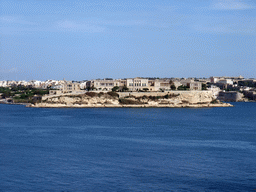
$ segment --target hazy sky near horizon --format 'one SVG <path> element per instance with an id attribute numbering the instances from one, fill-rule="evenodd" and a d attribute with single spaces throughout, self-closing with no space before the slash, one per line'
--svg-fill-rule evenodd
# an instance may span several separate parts
<path id="1" fill-rule="evenodd" d="M 81 80 L 98 78 L 161 77 L 198 77 L 221 76 L 233 76 L 256 77 L 256 1 L 252 0 L 164 0 L 158 1 L 124 0 L 0 0 L 0 80 L 30 80 L 35 79 L 39 80 L 54 79 Z"/>

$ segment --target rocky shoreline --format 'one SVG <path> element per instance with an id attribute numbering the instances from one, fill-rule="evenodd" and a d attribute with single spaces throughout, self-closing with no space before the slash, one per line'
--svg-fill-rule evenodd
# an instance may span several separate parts
<path id="1" fill-rule="evenodd" d="M 44 108 L 197 108 L 220 107 L 230 107 L 234 106 L 228 103 L 223 103 L 217 100 L 213 97 L 211 92 L 203 91 L 194 92 L 190 91 L 191 92 L 184 92 L 176 93 L 178 92 L 158 93 L 131 93 L 127 94 L 114 92 L 102 93 L 89 92 L 84 94 L 77 94 L 49 95 L 43 97 L 41 101 L 37 103 L 27 105 L 27 107 Z"/>
<path id="2" fill-rule="evenodd" d="M 32 104 L 26 105 L 26 107 L 43 108 L 202 108 L 221 107 L 233 107 L 233 105 L 228 103 L 210 104 L 192 104 L 174 105 L 132 105 L 115 105 L 107 104 L 103 105 L 99 104 L 89 105 L 83 105 L 75 104 L 71 105 L 61 104 L 51 104 L 41 103 L 36 105 Z"/>

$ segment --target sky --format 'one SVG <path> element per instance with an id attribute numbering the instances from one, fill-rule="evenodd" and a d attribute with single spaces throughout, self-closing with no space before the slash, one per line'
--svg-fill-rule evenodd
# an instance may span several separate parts
<path id="1" fill-rule="evenodd" d="M 166 77 L 199 77 L 222 76 L 237 76 L 241 75 L 247 78 L 256 78 L 256 0 L 133 0 L 0 0 L 0 80 L 45 80 L 49 79 L 84 80 L 103 78 Z"/>

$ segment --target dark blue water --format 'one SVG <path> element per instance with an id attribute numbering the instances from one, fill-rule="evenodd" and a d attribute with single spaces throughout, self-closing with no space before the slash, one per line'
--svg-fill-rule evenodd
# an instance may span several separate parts
<path id="1" fill-rule="evenodd" d="M 0 191 L 240 191 L 256 191 L 256 103 L 236 103 L 234 108 L 179 109 L 157 108 L 122 108 L 62 109 L 27 108 L 17 105 L 0 105 Z"/>

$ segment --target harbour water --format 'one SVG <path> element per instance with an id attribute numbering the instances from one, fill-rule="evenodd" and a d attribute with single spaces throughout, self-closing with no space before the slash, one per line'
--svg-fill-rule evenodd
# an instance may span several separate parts
<path id="1" fill-rule="evenodd" d="M 0 105 L 0 191 L 215 191 L 256 191 L 256 103 L 233 103 L 236 107 L 224 108 L 125 108 L 100 108 L 70 109 L 29 108 L 19 105 Z"/>

